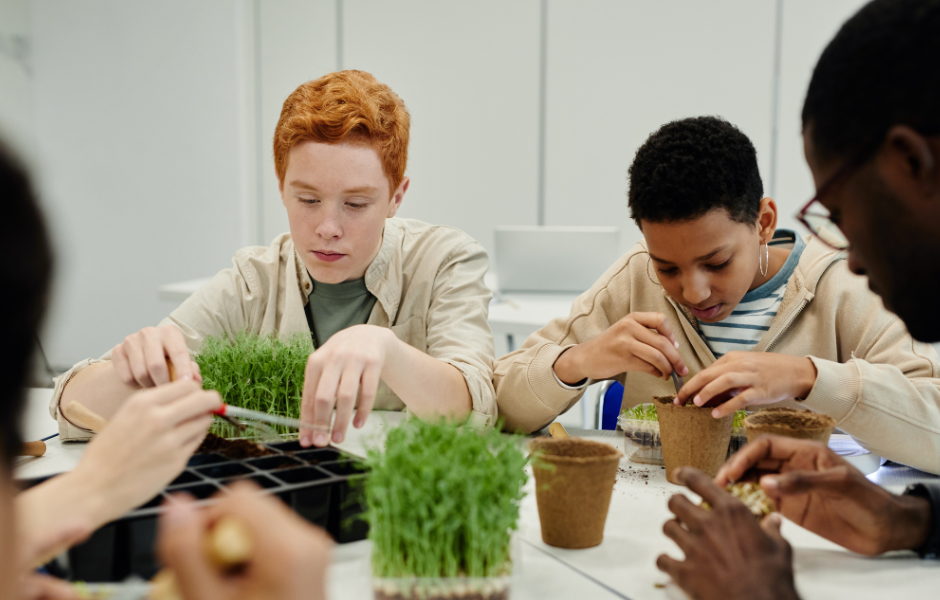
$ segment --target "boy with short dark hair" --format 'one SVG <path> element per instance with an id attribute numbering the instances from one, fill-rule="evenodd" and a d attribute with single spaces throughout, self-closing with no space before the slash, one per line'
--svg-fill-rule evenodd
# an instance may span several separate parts
<path id="1" fill-rule="evenodd" d="M 940 472 L 940 452 L 924 452 L 925 448 L 940 448 L 940 361 L 931 346 L 913 341 L 900 320 L 885 310 L 877 296 L 846 268 L 845 255 L 812 238 L 806 242 L 792 231 L 777 229 L 777 207 L 771 198 L 764 197 L 754 147 L 740 130 L 718 117 L 698 117 L 668 123 L 641 145 L 630 169 L 629 206 L 645 237 L 576 300 L 568 317 L 554 320 L 535 334 L 517 351 L 496 361 L 495 380 L 500 413 L 509 428 L 532 431 L 543 427 L 575 403 L 591 380 L 617 379 L 625 385 L 624 408 L 675 392 L 669 377 L 673 371 L 688 378 L 676 400 L 700 405 L 733 397 L 713 410 L 719 418 L 747 405 L 781 403 L 826 413 L 873 453 L 934 473 Z"/>

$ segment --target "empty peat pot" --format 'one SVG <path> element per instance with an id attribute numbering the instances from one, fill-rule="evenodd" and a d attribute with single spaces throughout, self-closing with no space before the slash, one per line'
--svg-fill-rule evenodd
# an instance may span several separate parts
<path id="1" fill-rule="evenodd" d="M 733 414 L 718 420 L 711 416 L 712 408 L 703 408 L 695 406 L 676 406 L 673 402 L 674 396 L 654 397 L 654 403 L 660 428 L 660 436 L 667 480 L 671 483 L 677 483 L 673 478 L 675 469 L 684 466 L 693 467 L 702 471 L 713 478 L 726 460 L 732 432 Z"/>
<path id="2" fill-rule="evenodd" d="M 761 435 L 779 435 L 794 438 L 815 440 L 826 444 L 836 424 L 834 419 L 827 415 L 806 410 L 800 410 L 789 408 L 773 408 L 760 411 L 749 416 L 744 420 L 748 442 L 752 442 Z"/>
<path id="3" fill-rule="evenodd" d="M 534 458 L 533 469 L 536 486 L 536 497 L 543 541 L 549 545 L 562 548 L 577 549 L 598 546 L 603 540 L 603 533 L 619 462 L 623 453 L 610 445 L 574 437 L 550 438 L 533 439 L 528 449 Z"/>

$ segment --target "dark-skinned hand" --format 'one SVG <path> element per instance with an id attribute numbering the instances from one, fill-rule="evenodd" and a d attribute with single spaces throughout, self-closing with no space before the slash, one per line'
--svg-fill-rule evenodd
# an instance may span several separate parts
<path id="1" fill-rule="evenodd" d="M 759 523 L 745 505 L 720 488 L 703 472 L 689 468 L 681 468 L 676 471 L 676 479 L 711 505 L 711 509 L 701 508 L 679 493 L 671 497 L 667 506 L 676 518 L 666 522 L 663 528 L 664 533 L 678 545 L 685 555 L 685 560 L 680 561 L 663 554 L 657 558 L 657 567 L 669 575 L 690 598 L 697 600 L 797 600 L 793 577 L 790 546 L 780 534 L 780 517 L 772 514 Z"/>
<path id="2" fill-rule="evenodd" d="M 891 550 L 916 548 L 926 539 L 930 524 L 930 507 L 926 500 L 917 497 L 893 495 L 867 479 L 864 475 L 822 443 L 776 436 L 762 436 L 740 449 L 720 470 L 715 481 L 719 487 L 733 481 L 759 478 L 761 487 L 775 503 L 779 512 L 795 523 L 852 551 L 867 555 L 876 555 Z"/>

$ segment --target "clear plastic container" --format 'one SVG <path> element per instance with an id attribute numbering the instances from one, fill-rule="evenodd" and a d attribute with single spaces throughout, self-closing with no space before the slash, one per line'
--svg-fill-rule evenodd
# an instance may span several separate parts
<path id="1" fill-rule="evenodd" d="M 659 426 L 659 421 L 630 419 L 621 414 L 617 423 L 624 433 L 624 452 L 632 462 L 645 464 L 664 465 Z M 728 456 L 740 449 L 747 442 L 746 431 L 744 427 L 733 428 Z"/>
<path id="2" fill-rule="evenodd" d="M 511 580 L 511 575 L 497 577 L 477 578 L 464 577 L 446 578 L 382 578 L 372 577 L 374 600 L 508 600 Z"/>

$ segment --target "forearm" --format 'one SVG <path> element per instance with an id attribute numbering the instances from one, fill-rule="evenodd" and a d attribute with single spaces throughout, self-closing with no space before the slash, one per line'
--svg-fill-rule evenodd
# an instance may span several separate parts
<path id="1" fill-rule="evenodd" d="M 70 527 L 81 526 L 91 532 L 111 520 L 120 516 L 109 509 L 105 490 L 76 470 L 55 477 L 41 484 L 20 493 L 15 500 L 19 536 L 28 545 L 39 540 L 48 539 L 53 533 Z"/>
<path id="2" fill-rule="evenodd" d="M 818 374 L 816 384 L 805 402 L 805 406 L 834 417 L 839 427 L 857 439 L 865 448 L 878 455 L 934 474 L 940 473 L 940 455 L 935 452 L 925 452 L 924 448 L 940 448 L 940 389 L 938 380 L 927 377 L 909 377 L 896 366 L 885 364 L 874 364 L 858 359 L 842 364 L 813 358 Z"/>
<path id="3" fill-rule="evenodd" d="M 454 366 L 424 353 L 395 338 L 393 338 L 381 375 L 382 379 L 418 418 L 441 416 L 456 420 L 463 420 L 472 409 L 472 400 L 467 383 L 462 373 Z"/>
<path id="4" fill-rule="evenodd" d="M 117 410 L 130 395 L 139 390 L 139 388 L 126 385 L 120 379 L 114 366 L 109 360 L 105 362 L 93 364 L 75 374 L 65 387 L 60 400 L 60 409 L 64 410 L 70 402 L 79 402 L 90 410 L 106 419 L 110 419 Z M 87 428 L 89 424 L 81 423 L 73 423 L 78 426 Z"/>

